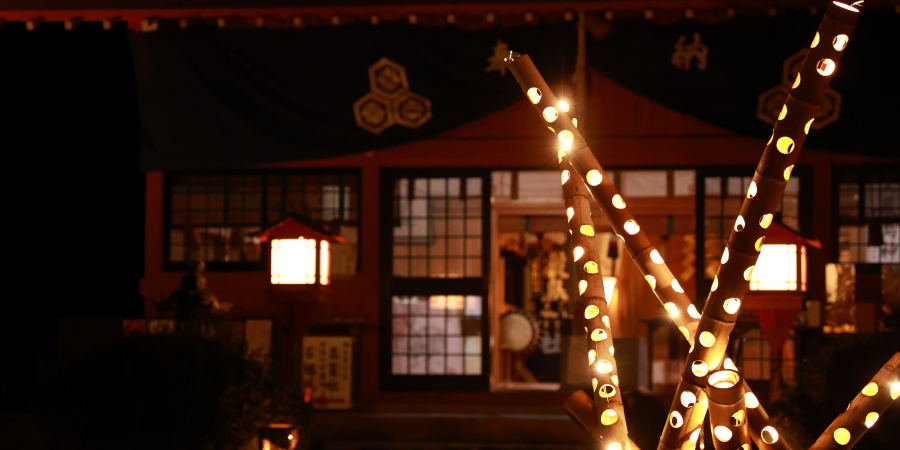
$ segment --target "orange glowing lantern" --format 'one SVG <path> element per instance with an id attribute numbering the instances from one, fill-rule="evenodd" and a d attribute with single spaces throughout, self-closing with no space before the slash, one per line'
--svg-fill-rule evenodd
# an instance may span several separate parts
<path id="1" fill-rule="evenodd" d="M 269 264 L 270 284 L 288 290 L 303 290 L 327 286 L 330 282 L 330 241 L 344 242 L 343 238 L 326 233 L 311 226 L 292 216 L 289 216 L 258 235 L 261 241 L 269 243 Z"/>

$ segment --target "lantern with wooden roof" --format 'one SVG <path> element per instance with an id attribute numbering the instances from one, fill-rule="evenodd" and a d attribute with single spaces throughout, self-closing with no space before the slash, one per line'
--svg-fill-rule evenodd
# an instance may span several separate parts
<path id="1" fill-rule="evenodd" d="M 270 284 L 286 290 L 315 290 L 330 283 L 330 242 L 344 240 L 340 237 L 332 235 L 295 216 L 287 216 L 283 220 L 258 234 L 260 240 L 269 244 L 269 262 Z"/>

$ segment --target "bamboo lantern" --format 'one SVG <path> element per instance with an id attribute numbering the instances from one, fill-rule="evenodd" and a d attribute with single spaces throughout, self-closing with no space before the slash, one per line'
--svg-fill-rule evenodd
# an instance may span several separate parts
<path id="1" fill-rule="evenodd" d="M 859 11 L 854 7 L 834 2 L 829 7 L 789 94 L 744 200 L 722 257 L 722 263 L 715 278 L 697 329 L 699 345 L 692 346 L 676 393 L 705 383 L 709 373 L 719 368 L 724 360 L 726 347 L 757 260 L 762 243 L 806 136 L 822 101 L 824 94 L 857 21 Z M 664 428 L 661 446 L 674 447 L 670 422 Z M 781 448 L 785 448 L 782 440 L 771 444 L 756 442 L 761 449 L 771 449 L 781 441 Z M 681 408 L 677 397 L 673 402 L 670 413 Z M 700 408 L 694 408 L 694 415 Z"/>
<path id="2" fill-rule="evenodd" d="M 710 425 L 713 435 L 713 442 L 716 450 L 750 450 L 750 438 L 748 430 L 744 393 L 740 382 L 742 377 L 736 371 L 727 369 L 712 373 L 708 378 L 708 385 L 707 390 L 710 419 Z"/>
<path id="3" fill-rule="evenodd" d="M 591 381 L 599 426 L 594 430 L 603 448 L 613 450 L 629 447 L 623 405 L 620 391 L 609 319 L 608 303 L 603 286 L 603 279 L 599 264 L 600 256 L 590 211 L 589 194 L 581 178 L 574 174 L 566 158 L 560 162 L 562 184 L 571 238 L 570 247 L 575 264 L 582 309 L 584 314 L 585 335 L 588 352 L 588 363 L 591 367 Z"/>
<path id="4" fill-rule="evenodd" d="M 876 423 L 880 416 L 900 394 L 900 352 L 895 354 L 853 400 L 846 411 L 839 415 L 810 448 L 810 450 L 847 449 L 853 446 L 861 438 L 864 433 Z"/>
<path id="5" fill-rule="evenodd" d="M 573 151 L 571 142 L 585 142 L 576 129 L 576 121 L 568 119 L 568 105 L 562 108 L 550 89 L 527 55 L 518 55 L 508 60 L 511 70 L 528 98 L 536 108 L 545 123 L 557 124 L 557 129 L 548 125 L 548 129 L 560 142 L 559 161 L 562 167 L 572 167 L 584 180 L 593 197 L 608 216 L 618 236 L 623 239 L 629 252 L 650 286 L 688 341 L 693 345 L 694 333 L 701 315 L 687 297 L 659 254 L 633 219 L 624 201 L 599 164 L 586 144 Z M 675 411 L 670 411 L 670 416 L 676 413 L 684 418 L 684 430 L 673 429 L 667 426 L 661 442 L 667 443 L 660 448 L 676 448 L 695 443 L 706 412 L 705 403 L 705 393 L 702 385 L 698 384 L 679 391 L 680 407 Z M 564 165 L 564 161 L 577 159 L 582 162 L 582 169 Z M 569 128 L 572 136 L 556 131 L 561 127 Z M 767 424 L 765 412 L 759 407 L 762 416 L 756 418 Z M 609 211 L 619 211 L 618 221 Z M 644 249 L 635 253 L 634 248 Z M 569 177 L 575 177 L 570 171 Z"/>

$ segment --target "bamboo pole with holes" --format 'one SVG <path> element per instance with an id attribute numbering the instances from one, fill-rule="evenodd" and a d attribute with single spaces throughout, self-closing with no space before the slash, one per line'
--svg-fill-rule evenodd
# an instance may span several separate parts
<path id="1" fill-rule="evenodd" d="M 560 111 L 556 98 L 527 55 L 518 55 L 509 61 L 511 70 L 526 95 L 537 108 L 544 121 L 557 126 L 547 128 L 557 138 L 557 129 L 573 132 L 573 142 L 585 143 L 574 150 L 560 151 L 558 156 L 561 164 L 565 160 L 578 161 L 578 166 L 573 165 L 577 172 L 587 183 L 587 187 L 596 201 L 609 218 L 617 235 L 625 241 L 628 250 L 637 266 L 686 339 L 692 346 L 700 315 L 696 308 L 687 297 L 656 249 L 649 244 L 649 240 L 634 220 L 625 203 L 578 132 L 576 122 L 568 117 L 567 111 Z M 684 433 L 668 427 L 663 439 L 671 449 L 694 443 L 690 438 L 702 424 L 705 413 L 705 393 L 701 385 L 696 385 L 679 392 L 677 397 L 681 406 L 677 412 L 684 418 Z M 758 407 L 749 412 L 752 424 L 768 425 L 768 417 L 762 407 Z M 782 443 L 766 450 L 786 450 Z M 751 429 L 751 435 L 758 436 L 761 428 Z M 635 225 L 626 230 L 625 226 L 629 221 Z M 750 392 L 749 387 L 742 381 L 745 391 Z"/>
<path id="2" fill-rule="evenodd" d="M 834 2 L 828 8 L 790 92 L 751 183 L 732 231 L 697 328 L 697 344 L 691 349 L 676 393 L 706 384 L 708 374 L 722 365 L 727 344 L 758 257 L 766 233 L 807 134 L 822 101 L 825 92 L 859 16 L 859 11 L 855 8 Z M 672 448 L 667 438 L 672 434 L 672 424 L 667 421 L 659 449 Z M 680 410 L 681 405 L 676 397 L 670 409 L 670 415 Z M 763 449 L 772 448 L 770 444 L 761 441 L 756 443 Z"/>
<path id="3" fill-rule="evenodd" d="M 627 428 L 620 389 L 609 320 L 608 302 L 604 290 L 599 262 L 600 254 L 596 239 L 590 208 L 589 194 L 581 178 L 573 174 L 569 162 L 564 158 L 560 163 L 562 184 L 570 235 L 570 251 L 573 256 L 585 326 L 584 330 L 588 355 L 587 363 L 591 369 L 591 381 L 598 426 L 592 431 L 604 449 L 628 448 Z"/>
<path id="4" fill-rule="evenodd" d="M 834 450 L 850 448 L 859 440 L 866 431 L 874 425 L 880 416 L 900 394 L 900 353 L 895 353 L 892 357 L 852 401 L 845 412 L 840 414 L 810 448 L 810 450 Z"/>
<path id="5" fill-rule="evenodd" d="M 707 394 L 710 419 L 710 427 L 715 437 L 714 446 L 716 450 L 741 450 L 750 448 L 750 437 L 748 429 L 744 393 L 740 382 L 742 378 L 738 371 L 727 369 L 712 373 L 708 378 Z"/>

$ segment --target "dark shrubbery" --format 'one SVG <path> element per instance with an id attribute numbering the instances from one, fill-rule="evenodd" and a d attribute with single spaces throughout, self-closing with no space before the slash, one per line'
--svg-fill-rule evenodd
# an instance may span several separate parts
<path id="1" fill-rule="evenodd" d="M 94 450 L 115 449 L 231 450 L 242 447 L 256 439 L 259 427 L 278 422 L 306 425 L 301 419 L 308 416 L 302 395 L 279 381 L 259 362 L 244 358 L 242 350 L 216 341 L 172 335 L 126 337 L 110 346 L 60 367 L 48 375 L 36 407 L 37 418 L 45 429 L 49 448 Z"/>

